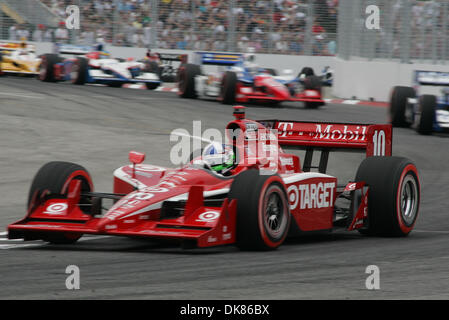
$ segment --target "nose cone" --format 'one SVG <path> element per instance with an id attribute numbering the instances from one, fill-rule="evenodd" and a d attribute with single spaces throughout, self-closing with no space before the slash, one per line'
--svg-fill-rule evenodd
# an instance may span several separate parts
<path id="1" fill-rule="evenodd" d="M 273 87 L 272 88 L 273 95 L 283 100 L 287 100 L 290 98 L 290 94 L 288 90 L 285 86 L 281 85 Z"/>

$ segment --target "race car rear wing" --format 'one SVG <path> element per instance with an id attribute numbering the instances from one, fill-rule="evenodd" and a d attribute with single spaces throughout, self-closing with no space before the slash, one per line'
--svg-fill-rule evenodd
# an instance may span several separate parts
<path id="1" fill-rule="evenodd" d="M 187 59 L 188 55 L 186 54 L 167 53 L 160 53 L 158 54 L 161 61 L 179 61 L 183 63 L 187 63 L 188 57 Z"/>
<path id="2" fill-rule="evenodd" d="M 304 172 L 311 168 L 311 163 L 314 150 L 321 151 L 321 155 L 319 171 L 325 173 L 327 166 L 328 156 L 330 151 L 346 151 L 365 152 L 366 157 L 375 156 L 392 156 L 392 126 L 388 124 L 375 125 L 371 124 L 309 122 L 272 120 L 260 120 L 259 122 L 268 129 L 277 130 L 277 136 L 279 145 L 286 149 L 297 149 L 306 150 L 306 154 L 304 164 Z"/>
<path id="3" fill-rule="evenodd" d="M 78 45 L 64 44 L 55 44 L 53 50 L 55 54 L 61 54 L 80 55 L 84 55 L 90 52 L 95 51 L 93 47 L 91 46 Z"/>
<path id="4" fill-rule="evenodd" d="M 18 50 L 23 49 L 25 49 L 31 52 L 35 52 L 36 51 L 36 47 L 35 46 L 30 44 L 26 44 L 22 42 L 0 42 L 0 51 L 9 51 L 9 52 Z"/>
<path id="5" fill-rule="evenodd" d="M 205 52 L 194 52 L 194 63 L 204 65 L 219 65 L 232 66 L 237 64 L 242 61 L 243 55 L 241 54 L 227 53 Z"/>
<path id="6" fill-rule="evenodd" d="M 425 71 L 418 70 L 414 71 L 414 82 L 416 85 L 429 86 L 449 86 L 449 72 L 426 71 Z"/>

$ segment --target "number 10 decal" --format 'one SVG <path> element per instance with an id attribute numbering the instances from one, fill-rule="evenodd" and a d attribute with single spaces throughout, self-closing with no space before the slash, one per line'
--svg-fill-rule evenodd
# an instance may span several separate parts
<path id="1" fill-rule="evenodd" d="M 386 140 L 385 131 L 381 130 L 376 130 L 373 135 L 373 156 L 385 156 L 386 142 Z"/>

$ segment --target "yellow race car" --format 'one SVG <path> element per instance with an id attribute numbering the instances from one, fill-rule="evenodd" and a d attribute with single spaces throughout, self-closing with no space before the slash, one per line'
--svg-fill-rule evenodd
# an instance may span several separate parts
<path id="1" fill-rule="evenodd" d="M 0 42 L 0 74 L 32 75 L 38 75 L 41 62 L 41 58 L 35 54 L 35 46 L 24 43 Z"/>

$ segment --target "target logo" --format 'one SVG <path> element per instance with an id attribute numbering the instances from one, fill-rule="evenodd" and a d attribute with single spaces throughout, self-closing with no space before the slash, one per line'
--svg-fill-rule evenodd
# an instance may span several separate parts
<path id="1" fill-rule="evenodd" d="M 206 222 L 210 222 L 216 220 L 220 215 L 220 213 L 215 211 L 208 211 L 199 215 L 197 220 L 196 221 Z"/>
<path id="2" fill-rule="evenodd" d="M 61 215 L 66 214 L 66 211 L 68 207 L 68 204 L 66 203 L 54 203 L 50 205 L 49 205 L 44 212 L 45 214 L 54 215 Z"/>

